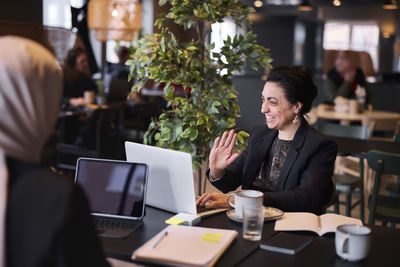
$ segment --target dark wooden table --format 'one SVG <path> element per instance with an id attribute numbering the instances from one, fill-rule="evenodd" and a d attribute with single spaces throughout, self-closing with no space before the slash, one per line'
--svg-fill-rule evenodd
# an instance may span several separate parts
<path id="1" fill-rule="evenodd" d="M 337 267 L 341 266 L 345 267 L 350 266 L 396 266 L 400 266 L 400 230 L 376 226 L 372 226 L 371 245 L 370 253 L 366 259 L 359 262 L 353 263 L 347 262 L 336 256 L 334 244 L 334 234 L 330 233 L 320 237 L 311 232 L 300 232 L 297 234 L 310 235 L 315 237 L 312 243 L 295 255 L 290 255 L 267 251 L 259 248 L 260 243 L 269 239 L 276 234 L 273 221 L 264 223 L 262 241 L 254 242 L 242 239 L 242 225 L 229 219 L 224 212 L 217 215 L 211 216 L 203 219 L 199 226 L 205 227 L 229 229 L 233 229 L 239 232 L 239 234 L 233 243 L 222 256 L 215 266 L 249 266 L 253 267 L 260 266 L 271 266 L 275 267 L 284 266 L 332 266 Z M 143 226 L 126 239 L 101 238 L 103 246 L 108 257 L 112 257 L 123 260 L 130 261 L 130 257 L 133 251 L 150 239 L 156 234 L 167 226 L 164 222 L 167 218 L 171 217 L 173 214 L 149 207 L 147 207 Z"/>

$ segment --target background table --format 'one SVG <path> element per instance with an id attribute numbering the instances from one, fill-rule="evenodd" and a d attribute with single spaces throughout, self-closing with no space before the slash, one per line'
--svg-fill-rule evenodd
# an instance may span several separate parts
<path id="1" fill-rule="evenodd" d="M 316 108 L 316 115 L 318 119 L 322 119 L 339 120 L 342 125 L 347 125 L 351 122 L 362 122 L 363 118 L 378 119 L 393 119 L 400 120 L 400 113 L 391 112 L 385 111 L 377 111 L 379 110 L 369 111 L 367 110 L 362 113 L 354 113 L 338 112 L 332 109 L 320 108 Z"/>
<path id="2" fill-rule="evenodd" d="M 295 255 L 290 255 L 266 251 L 259 248 L 259 244 L 263 241 L 254 242 L 245 240 L 241 237 L 242 233 L 242 225 L 229 219 L 224 212 L 220 214 L 208 217 L 202 220 L 199 226 L 215 228 L 232 229 L 240 232 L 232 245 L 228 248 L 219 260 L 216 265 L 221 267 L 230 266 L 272 266 L 276 267 L 283 266 L 380 266 L 398 266 L 400 262 L 400 253 L 397 251 L 400 246 L 400 230 L 376 226 L 372 226 L 371 243 L 371 249 L 367 259 L 356 263 L 349 263 L 340 259 L 335 253 L 333 232 L 320 237 L 311 232 L 302 232 L 298 234 L 316 236 L 311 244 Z M 173 214 L 147 206 L 144 225 L 126 239 L 101 238 L 102 243 L 107 256 L 129 261 L 132 252 L 154 236 L 156 234 L 167 226 L 164 222 L 167 218 L 171 217 Z M 266 241 L 276 234 L 274 230 L 274 221 L 264 223 L 262 240 Z"/>

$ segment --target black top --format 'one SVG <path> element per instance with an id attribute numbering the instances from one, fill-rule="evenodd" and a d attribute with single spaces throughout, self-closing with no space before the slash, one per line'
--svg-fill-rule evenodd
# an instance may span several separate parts
<path id="1" fill-rule="evenodd" d="M 337 71 L 335 67 L 327 73 L 327 82 L 325 85 L 325 90 L 327 95 L 332 102 L 337 96 L 340 96 L 351 99 L 355 99 L 356 97 L 355 91 L 357 85 L 364 87 L 366 91 L 366 103 L 373 104 L 373 99 L 372 90 L 369 84 L 366 80 L 365 76 L 362 70 L 356 67 L 356 72 L 355 79 L 352 84 L 344 80 Z M 353 88 L 351 87 L 356 86 Z"/>
<path id="2" fill-rule="evenodd" d="M 64 97 L 67 98 L 74 98 L 83 97 L 84 95 L 84 91 L 94 91 L 97 95 L 97 87 L 94 81 L 89 77 L 81 73 L 75 81 L 71 82 L 64 80 Z"/>
<path id="3" fill-rule="evenodd" d="M 284 140 L 280 140 L 280 139 L 276 137 L 273 143 L 271 148 L 267 154 L 266 158 L 263 162 L 260 169 L 260 173 L 258 177 L 253 181 L 252 185 L 254 188 L 258 188 L 262 191 L 268 190 L 273 192 L 278 181 L 281 169 L 283 167 L 290 145 L 291 141 Z"/>
<path id="4" fill-rule="evenodd" d="M 264 192 L 264 205 L 278 208 L 284 211 L 294 211 L 311 212 L 319 214 L 323 212 L 323 207 L 330 201 L 333 190 L 333 184 L 332 179 L 334 163 L 337 155 L 337 146 L 335 142 L 326 138 L 317 131 L 311 128 L 305 120 L 303 120 L 291 143 L 284 163 L 281 169 L 278 180 L 273 192 L 266 190 Z M 228 166 L 223 177 L 212 184 L 224 193 L 235 190 L 241 185 L 243 189 L 251 189 L 253 182 L 258 175 L 262 163 L 270 149 L 279 131 L 270 129 L 265 125 L 261 125 L 254 128 L 251 133 L 247 147 L 233 163 Z"/>
<path id="5" fill-rule="evenodd" d="M 111 64 L 111 62 L 108 66 L 108 70 L 107 71 L 110 75 L 111 76 L 111 80 L 120 80 L 118 79 L 128 80 L 129 74 L 129 66 L 119 63 L 115 64 Z"/>
<path id="6" fill-rule="evenodd" d="M 337 71 L 336 68 L 332 68 L 327 74 L 327 77 L 333 81 L 336 85 L 338 88 L 344 81 L 343 79 Z M 356 69 L 356 74 L 355 79 L 358 85 L 365 86 L 366 84 L 366 79 L 361 69 L 357 68 Z"/>
<path id="7" fill-rule="evenodd" d="M 56 175 L 48 170 L 32 164 L 27 164 L 8 158 L 7 163 L 9 174 L 9 186 L 6 219 L 6 255 L 8 267 L 21 266 L 39 267 L 48 266 L 109 266 L 105 259 L 100 243 L 93 228 L 86 197 L 80 188 L 72 183 L 68 178 Z"/>

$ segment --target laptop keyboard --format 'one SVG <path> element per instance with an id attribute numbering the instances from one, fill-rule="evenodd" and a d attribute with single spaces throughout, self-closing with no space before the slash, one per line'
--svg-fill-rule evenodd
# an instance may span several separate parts
<path id="1" fill-rule="evenodd" d="M 144 223 L 140 220 L 126 220 L 109 218 L 99 217 L 94 217 L 94 223 L 95 227 L 99 236 L 105 237 L 109 237 L 122 238 L 126 237 L 129 235 Z"/>

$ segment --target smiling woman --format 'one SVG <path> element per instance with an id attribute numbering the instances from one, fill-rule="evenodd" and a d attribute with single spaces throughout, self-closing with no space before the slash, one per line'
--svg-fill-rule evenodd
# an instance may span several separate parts
<path id="1" fill-rule="evenodd" d="M 287 211 L 305 211 L 319 214 L 323 212 L 323 208 L 331 198 L 333 191 L 332 176 L 334 163 L 337 151 L 336 143 L 327 139 L 309 126 L 303 115 L 309 112 L 313 100 L 316 96 L 317 89 L 312 80 L 311 72 L 306 68 L 299 66 L 283 66 L 272 69 L 269 73 L 261 97 L 262 101 L 261 112 L 266 116 L 266 125 L 257 126 L 252 130 L 247 147 L 240 155 L 232 152 L 237 135 L 232 131 L 226 132 L 215 140 L 214 145 L 209 156 L 209 169 L 207 175 L 211 183 L 224 193 L 237 189 L 240 185 L 244 189 L 254 189 L 264 192 L 264 205 L 278 208 Z M 206 207 L 228 207 L 227 194 L 209 194 L 205 193 L 198 201 L 196 205 L 205 206 L 207 201 L 212 200 Z"/>

